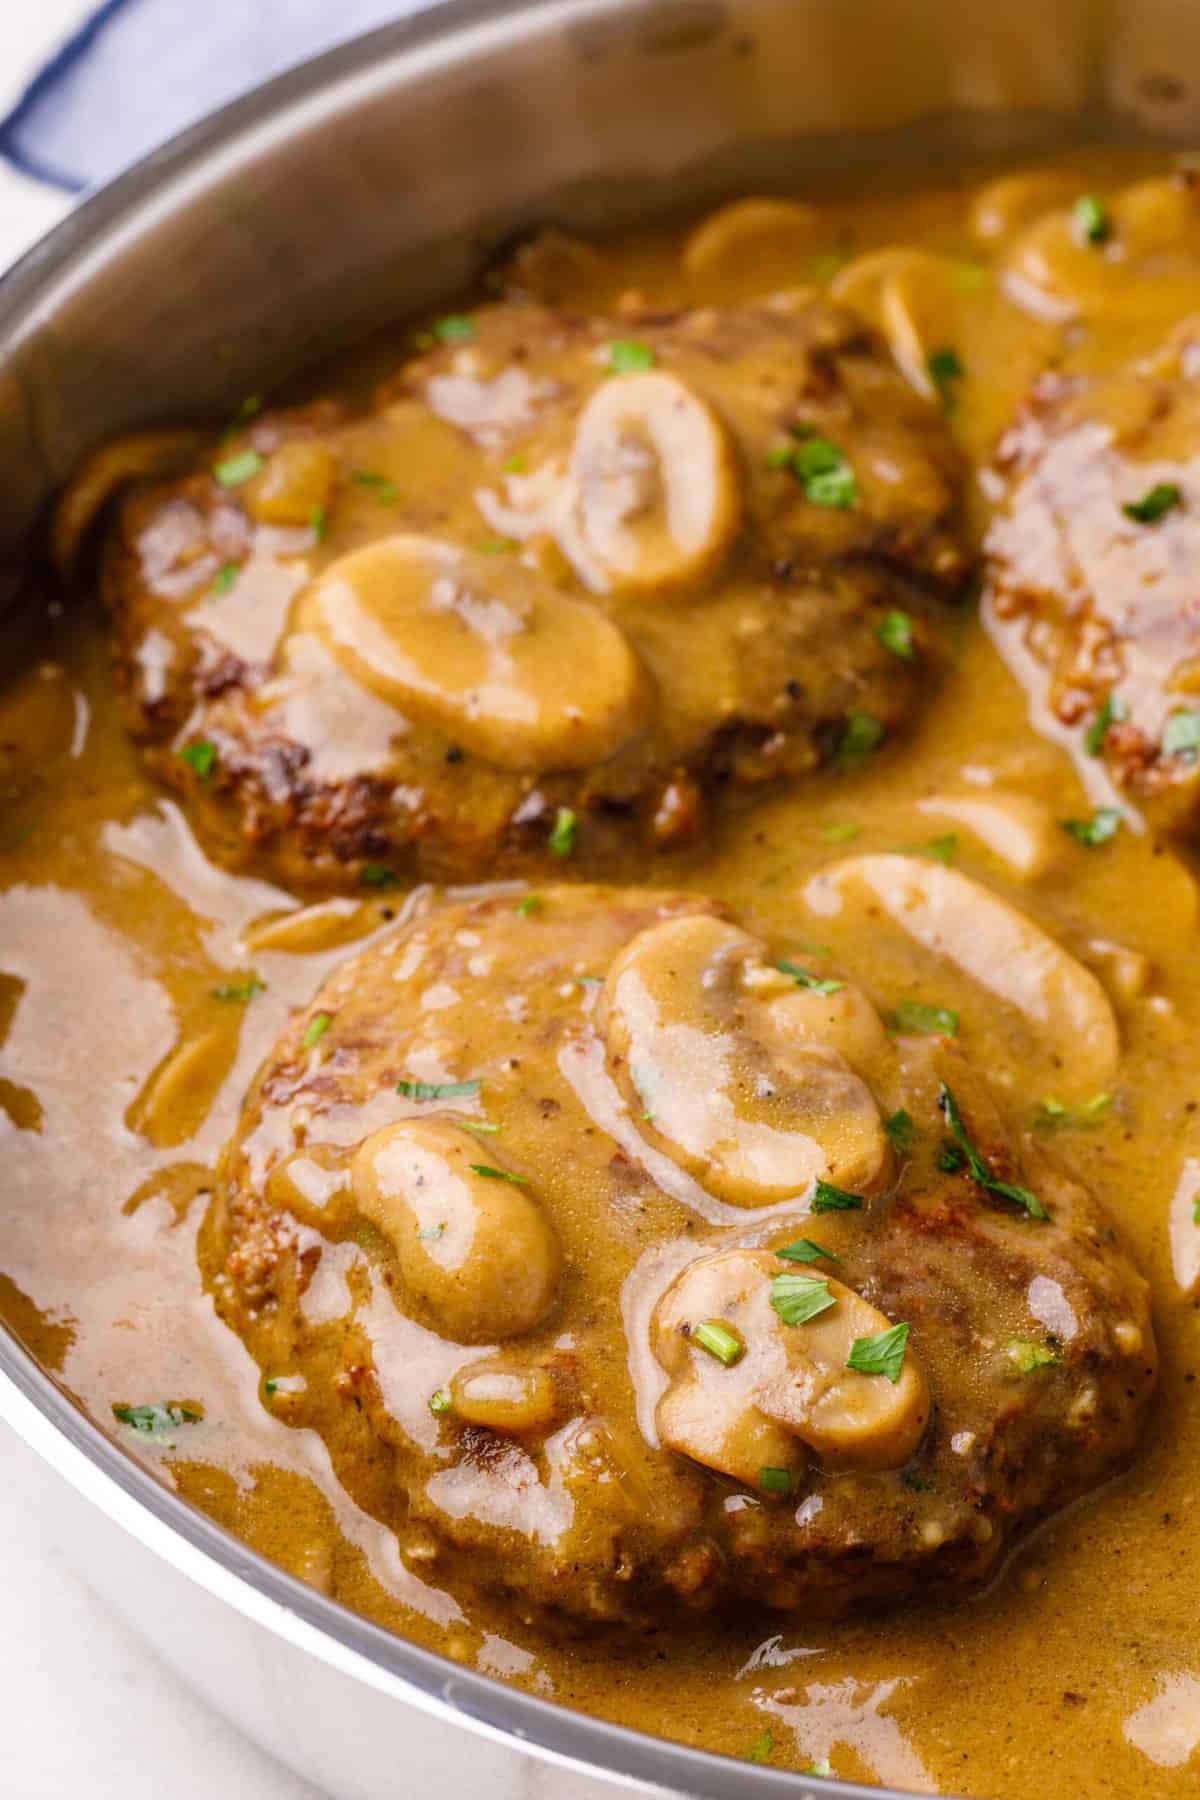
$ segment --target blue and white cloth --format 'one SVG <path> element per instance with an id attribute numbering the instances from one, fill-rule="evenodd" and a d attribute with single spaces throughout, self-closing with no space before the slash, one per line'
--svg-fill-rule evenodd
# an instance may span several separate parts
<path id="1" fill-rule="evenodd" d="M 336 43 L 419 9 L 431 0 L 102 0 L 0 0 L 0 266 L 67 207 L 73 194 L 104 181 L 201 116 L 279 72 Z"/>

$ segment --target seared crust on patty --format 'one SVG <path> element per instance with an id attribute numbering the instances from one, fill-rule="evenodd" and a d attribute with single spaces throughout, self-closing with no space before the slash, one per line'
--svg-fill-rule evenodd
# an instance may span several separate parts
<path id="1" fill-rule="evenodd" d="M 505 1591 L 525 1615 L 653 1624 L 688 1608 L 750 1603 L 803 1615 L 832 1614 L 980 1583 L 1022 1528 L 1102 1481 L 1130 1457 L 1156 1370 L 1146 1288 L 1089 1194 L 1008 1129 L 986 1087 L 948 1040 L 890 1038 L 847 973 L 805 988 L 777 964 L 789 946 L 763 944 L 708 901 L 636 890 L 554 887 L 523 900 L 511 891 L 422 911 L 345 962 L 291 1025 L 252 1086 L 202 1241 L 202 1260 L 217 1307 L 269 1377 L 288 1377 L 270 1404 L 287 1422 L 319 1432 L 347 1489 L 444 1580 Z M 907 1325 L 899 1363 L 860 1374 L 848 1346 Z M 695 1307 L 720 1309 L 722 1357 L 705 1346 Z"/>
<path id="2" fill-rule="evenodd" d="M 355 885 L 372 863 L 398 874 L 462 878 L 542 857 L 562 808 L 575 815 L 575 853 L 587 864 L 628 843 L 675 844 L 703 832 L 716 800 L 810 771 L 902 727 L 931 685 L 941 604 L 961 589 L 967 561 L 956 526 L 960 465 L 937 411 L 911 393 L 852 314 L 812 302 L 598 320 L 505 303 L 470 316 L 465 341 L 439 346 L 406 366 L 360 415 L 331 402 L 260 416 L 170 480 L 147 480 L 129 489 L 105 550 L 103 584 L 130 724 L 157 775 L 182 793 L 204 835 L 227 862 L 261 868 L 295 887 Z M 470 692 L 411 668 L 410 639 L 438 607 L 434 577 L 418 595 L 419 563 L 453 551 L 465 650 L 491 656 Z M 516 605 L 516 649 L 545 646 L 536 670 L 499 666 L 483 614 Z M 406 613 L 384 620 L 399 578 L 376 567 L 388 554 L 412 576 Z M 576 700 L 579 749 L 559 717 Z M 347 590 L 359 607 L 352 642 L 344 619 Z M 534 714 L 543 727 L 515 738 L 516 722 Z M 609 668 L 620 653 L 632 658 L 633 673 Z"/>

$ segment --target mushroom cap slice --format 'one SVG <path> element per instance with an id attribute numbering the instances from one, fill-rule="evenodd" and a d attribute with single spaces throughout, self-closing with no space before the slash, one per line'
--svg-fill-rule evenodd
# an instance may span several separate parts
<path id="1" fill-rule="evenodd" d="M 358 1148 L 351 1164 L 351 1181 L 358 1210 L 394 1248 L 404 1287 L 421 1301 L 441 1330 L 460 1343 L 489 1343 L 531 1331 L 555 1302 L 561 1266 L 561 1251 L 556 1234 L 542 1206 L 514 1172 L 498 1168 L 494 1158 L 481 1162 L 479 1145 L 446 1118 L 397 1122 L 372 1134 Z"/>
<path id="2" fill-rule="evenodd" d="M 292 635 L 315 635 L 350 676 L 409 718 L 448 730 L 463 747 L 502 768 L 563 769 L 587 766 L 611 756 L 647 724 L 653 703 L 649 682 L 626 636 L 592 604 L 564 595 L 514 557 L 484 555 L 431 537 L 401 532 L 340 557 L 299 597 L 293 617 Z"/>
<path id="3" fill-rule="evenodd" d="M 928 1423 L 932 1404 L 928 1381 L 916 1353 L 908 1346 L 896 1381 L 846 1367 L 854 1341 L 888 1331 L 894 1322 L 833 1277 L 812 1277 L 828 1302 L 823 1310 L 799 1325 L 788 1325 L 771 1304 L 773 1284 L 784 1266 L 768 1251 L 736 1249 L 701 1257 L 686 1267 L 658 1302 L 652 1325 L 652 1348 L 671 1382 L 658 1404 L 656 1422 L 663 1442 L 680 1453 L 757 1487 L 763 1467 L 801 1471 L 810 1453 L 826 1467 L 871 1470 L 897 1468 L 914 1454 Z M 735 1333 L 745 1349 L 730 1367 L 710 1355 L 693 1336 L 696 1325 L 716 1318 Z"/>
<path id="4" fill-rule="evenodd" d="M 870 931 L 881 910 L 926 952 L 949 961 L 985 989 L 1023 1013 L 1058 1060 L 1071 1091 L 1087 1095 L 1108 1084 L 1121 1055 L 1119 1033 L 1112 1007 L 1098 979 L 1027 916 L 961 872 L 921 859 L 892 853 L 846 859 L 809 880 L 803 894 L 811 910 L 826 917 L 844 913 L 861 919 L 864 931 Z"/>
<path id="5" fill-rule="evenodd" d="M 717 916 L 692 915 L 663 921 L 640 932 L 612 964 L 605 984 L 602 1017 L 610 1063 L 644 1135 L 717 1196 L 737 1206 L 760 1206 L 805 1192 L 820 1177 L 860 1192 L 877 1187 L 890 1170 L 890 1152 L 878 1106 L 869 1088 L 836 1048 L 815 1040 L 813 1011 L 807 995 L 767 960 L 763 943 Z"/>
<path id="6" fill-rule="evenodd" d="M 731 437 L 714 408 L 686 382 L 663 370 L 612 376 L 592 395 L 578 420 L 570 458 L 571 508 L 563 545 L 592 589 L 645 596 L 676 592 L 710 578 L 725 558 L 740 528 L 742 508 L 738 469 Z"/>
<path id="7" fill-rule="evenodd" d="M 726 205 L 705 217 L 689 234 L 682 253 L 683 268 L 688 275 L 708 279 L 753 274 L 762 291 L 795 280 L 801 260 L 813 251 L 825 226 L 821 210 L 799 201 L 750 197 Z"/>

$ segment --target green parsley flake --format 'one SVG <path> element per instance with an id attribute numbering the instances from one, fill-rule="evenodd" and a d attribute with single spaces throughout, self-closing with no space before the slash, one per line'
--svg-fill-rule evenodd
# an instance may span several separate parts
<path id="1" fill-rule="evenodd" d="M 894 1384 L 898 1383 L 903 1367 L 910 1330 L 909 1323 L 899 1323 L 878 1334 L 854 1339 L 845 1366 L 862 1374 L 872 1376 L 882 1376 Z"/>
<path id="2" fill-rule="evenodd" d="M 799 965 L 782 959 L 777 965 L 779 971 L 790 976 L 798 987 L 824 995 L 830 995 L 842 990 L 846 986 L 842 981 L 818 977 Z"/>
<path id="3" fill-rule="evenodd" d="M 188 744 L 179 749 L 177 754 L 195 773 L 201 781 L 208 781 L 217 765 L 218 753 L 216 745 L 209 740 L 199 739 Z"/>
<path id="4" fill-rule="evenodd" d="M 213 581 L 211 590 L 214 595 L 223 596 L 232 591 L 240 571 L 238 563 L 228 562 L 221 567 Z"/>
<path id="5" fill-rule="evenodd" d="M 327 512 L 325 507 L 318 505 L 313 507 L 309 517 L 309 525 L 318 543 L 324 541 L 327 531 Z"/>
<path id="6" fill-rule="evenodd" d="M 302 1037 L 302 1047 L 307 1050 L 313 1048 L 328 1030 L 332 1022 L 332 1015 L 327 1012 L 320 1012 L 311 1020 Z"/>
<path id="7" fill-rule="evenodd" d="M 939 1007 L 913 1000 L 906 1000 L 898 1003 L 893 1012 L 886 1018 L 890 1029 L 901 1032 L 910 1032 L 926 1035 L 938 1035 L 957 1036 L 959 1028 L 959 1013 L 952 1009 Z"/>
<path id="8" fill-rule="evenodd" d="M 458 1128 L 476 1135 L 497 1135 L 501 1129 L 499 1124 L 486 1121 L 462 1119 L 456 1121 Z"/>
<path id="9" fill-rule="evenodd" d="M 1194 761 L 1200 749 L 1200 712 L 1177 712 L 1168 719 L 1163 734 L 1162 747 L 1165 754 L 1178 755 L 1190 762 Z"/>
<path id="10" fill-rule="evenodd" d="M 782 1260 L 804 1264 L 810 1264 L 822 1258 L 836 1263 L 842 1260 L 838 1254 L 809 1238 L 801 1238 L 776 1250 L 775 1255 Z"/>
<path id="11" fill-rule="evenodd" d="M 274 1377 L 270 1377 L 265 1379 L 264 1386 L 265 1393 L 269 1396 L 273 1396 L 276 1392 L 280 1383 L 280 1378 Z"/>
<path id="12" fill-rule="evenodd" d="M 552 854 L 564 858 L 571 855 L 575 847 L 578 830 L 578 820 L 576 812 L 570 808 L 561 805 L 557 810 L 554 824 L 547 841 L 548 848 Z"/>
<path id="13" fill-rule="evenodd" d="M 1111 224 L 1107 208 L 1102 200 L 1095 194 L 1084 194 L 1075 201 L 1072 213 L 1072 220 L 1077 237 L 1081 242 L 1095 246 L 1104 245 L 1111 233 Z"/>
<path id="14" fill-rule="evenodd" d="M 117 1419 L 139 1434 L 153 1438 L 170 1446 L 173 1441 L 170 1434 L 181 1426 L 200 1422 L 202 1416 L 199 1411 L 181 1402 L 165 1402 L 139 1405 L 112 1405 L 112 1412 Z"/>
<path id="15" fill-rule="evenodd" d="M 726 1323 L 718 1320 L 705 1320 L 692 1327 L 691 1337 L 694 1342 L 726 1367 L 733 1367 L 745 1355 L 745 1345 L 739 1336 Z"/>
<path id="16" fill-rule="evenodd" d="M 526 1186 L 530 1185 L 529 1178 L 490 1165 L 470 1164 L 469 1166 L 472 1172 L 483 1178 L 503 1181 L 516 1185 Z"/>
<path id="17" fill-rule="evenodd" d="M 255 972 L 237 981 L 218 985 L 211 990 L 213 997 L 223 1001 L 248 1002 L 256 992 L 265 991 L 267 984 Z"/>
<path id="18" fill-rule="evenodd" d="M 425 1229 L 418 1230 L 416 1234 L 418 1241 L 429 1242 L 438 1240 L 444 1235 L 447 1228 L 445 1222 L 439 1222 Z"/>
<path id="19" fill-rule="evenodd" d="M 397 1093 L 412 1100 L 423 1102 L 455 1098 L 473 1097 L 479 1094 L 482 1084 L 481 1079 L 470 1079 L 456 1082 L 436 1083 L 402 1080 L 395 1085 Z"/>
<path id="20" fill-rule="evenodd" d="M 853 508 L 859 499 L 858 484 L 852 468 L 841 449 L 835 443 L 817 434 L 803 438 L 790 453 L 790 468 L 810 503 L 821 507 L 840 510 Z"/>
<path id="21" fill-rule="evenodd" d="M 614 340 L 608 346 L 608 357 L 611 371 L 622 374 L 644 371 L 653 368 L 656 360 L 654 349 L 636 340 Z"/>
<path id="22" fill-rule="evenodd" d="M 884 647 L 903 660 L 910 661 L 914 658 L 915 648 L 911 616 L 903 610 L 895 609 L 887 613 L 877 629 L 876 635 L 878 640 Z"/>
<path id="23" fill-rule="evenodd" d="M 432 328 L 433 337 L 441 343 L 456 343 L 468 341 L 476 336 L 478 328 L 476 321 L 466 315 L 448 315 L 434 322 Z"/>
<path id="24" fill-rule="evenodd" d="M 800 1773 L 829 1779 L 832 1773 L 831 1764 L 827 1758 L 822 1758 L 811 1763 L 803 1768 Z"/>
<path id="25" fill-rule="evenodd" d="M 939 1095 L 939 1105 L 947 1121 L 956 1145 L 963 1157 L 971 1179 L 987 1191 L 1020 1207 L 1033 1219 L 1046 1220 L 1051 1217 L 1038 1197 L 1028 1190 L 997 1178 L 970 1138 L 954 1096 L 947 1084 L 943 1083 Z"/>
<path id="26" fill-rule="evenodd" d="M 351 478 L 354 484 L 374 491 L 378 499 L 385 504 L 394 502 L 398 497 L 398 489 L 395 483 L 387 477 L 379 473 L 365 470 L 353 470 Z"/>
<path id="27" fill-rule="evenodd" d="M 965 377 L 965 369 L 959 353 L 952 347 L 943 347 L 931 351 L 925 366 L 946 411 L 952 410 L 956 399 L 955 384 Z"/>
<path id="28" fill-rule="evenodd" d="M 1070 818 L 1060 821 L 1062 828 L 1085 847 L 1094 848 L 1109 842 L 1116 834 L 1122 822 L 1122 815 L 1119 809 L 1111 807 L 1099 808 L 1089 819 Z"/>
<path id="29" fill-rule="evenodd" d="M 864 1205 L 863 1197 L 843 1189 L 823 1180 L 817 1180 L 812 1201 L 812 1212 L 817 1213 L 846 1210 L 861 1210 Z"/>
<path id="30" fill-rule="evenodd" d="M 491 555 L 509 553 L 519 548 L 517 541 L 510 538 L 499 537 L 478 540 L 475 547 L 482 553 Z"/>
<path id="31" fill-rule="evenodd" d="M 884 1128 L 897 1154 L 902 1156 L 910 1153 L 913 1146 L 915 1135 L 915 1126 L 911 1115 L 906 1109 L 901 1108 L 886 1120 Z"/>
<path id="32" fill-rule="evenodd" d="M 901 847 L 905 853 L 928 856 L 948 866 L 951 864 L 958 848 L 957 834 L 947 833 L 926 841 L 907 844 Z"/>
<path id="33" fill-rule="evenodd" d="M 501 466 L 505 473 L 518 474 L 525 474 L 527 467 L 527 462 L 524 456 L 518 453 L 507 457 Z"/>
<path id="34" fill-rule="evenodd" d="M 1054 1365 L 1060 1363 L 1060 1358 L 1056 1352 L 1048 1346 L 1033 1340 L 1014 1339 L 1009 1341 L 1006 1347 L 1006 1354 L 1022 1374 L 1028 1374 L 1040 1368 Z"/>
<path id="35" fill-rule="evenodd" d="M 1154 524 L 1168 512 L 1182 503 L 1182 493 L 1180 487 L 1173 483 L 1161 483 L 1153 485 L 1140 500 L 1123 504 L 1122 511 L 1126 517 L 1140 524 Z"/>
<path id="36" fill-rule="evenodd" d="M 861 834 L 862 827 L 852 822 L 834 822 L 818 827 L 818 834 L 826 842 L 833 845 L 838 845 L 849 842 Z"/>
<path id="37" fill-rule="evenodd" d="M 441 1416 L 449 1412 L 452 1404 L 449 1392 L 445 1389 L 438 1389 L 430 1398 L 428 1403 L 431 1411 L 437 1416 Z"/>
<path id="38" fill-rule="evenodd" d="M 393 871 L 385 864 L 377 862 L 368 862 L 363 867 L 360 878 L 363 884 L 372 887 L 384 889 L 397 886 L 397 878 Z"/>
<path id="39" fill-rule="evenodd" d="M 836 1297 L 831 1294 L 828 1279 L 788 1272 L 773 1277 L 771 1283 L 770 1304 L 786 1326 L 795 1327 L 812 1319 L 836 1305 Z"/>
<path id="40" fill-rule="evenodd" d="M 540 910 L 544 904 L 543 898 L 536 894 L 530 894 L 523 898 L 519 903 L 516 909 L 518 914 L 523 917 L 531 916 Z"/>
<path id="41" fill-rule="evenodd" d="M 259 473 L 264 465 L 264 458 L 254 449 L 246 449 L 218 463 L 213 470 L 213 475 L 219 484 L 227 488 L 239 486 Z"/>
<path id="42" fill-rule="evenodd" d="M 1127 704 L 1114 693 L 1110 693 L 1106 698 L 1097 716 L 1089 726 L 1085 734 L 1085 747 L 1091 755 L 1098 756 L 1102 753 L 1107 735 L 1112 725 L 1124 721 L 1128 712 Z"/>
<path id="43" fill-rule="evenodd" d="M 885 726 L 876 718 L 867 712 L 857 709 L 852 709 L 847 713 L 845 725 L 835 758 L 837 766 L 843 770 L 855 767 L 878 749 L 885 736 Z"/>
<path id="44" fill-rule="evenodd" d="M 767 1727 L 758 1737 L 748 1753 L 748 1760 L 757 1763 L 766 1763 L 770 1761 L 774 1748 L 774 1741 L 772 1731 Z M 773 1474 L 777 1471 L 768 1471 Z M 759 1473 L 768 1473 L 763 1471 Z"/>
<path id="45" fill-rule="evenodd" d="M 762 1467 L 759 1472 L 759 1486 L 762 1491 L 779 1494 L 788 1494 L 791 1489 L 791 1475 L 788 1470 L 774 1467 Z"/>
<path id="46" fill-rule="evenodd" d="M 1075 1128 L 1086 1128 L 1097 1124 L 1112 1104 L 1113 1096 L 1105 1091 L 1092 1097 L 1073 1112 L 1063 1103 L 1051 1097 L 1044 1098 L 1034 1122 L 1037 1128 L 1045 1130 Z"/>

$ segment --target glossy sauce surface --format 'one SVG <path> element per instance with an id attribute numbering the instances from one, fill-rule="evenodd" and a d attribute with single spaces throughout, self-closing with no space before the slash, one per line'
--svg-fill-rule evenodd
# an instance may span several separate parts
<path id="1" fill-rule="evenodd" d="M 201 1283 L 196 1248 L 218 1157 L 256 1067 L 349 945 L 360 947 L 411 904 L 397 888 L 311 904 L 208 861 L 175 806 L 142 776 L 118 718 L 100 623 L 88 607 L 50 620 L 37 660 L 0 695 L 0 1124 L 6 1195 L 0 1229 L 0 1300 L 7 1320 L 98 1420 L 119 1431 L 111 1409 L 170 1400 L 201 1416 L 122 1436 L 167 1482 L 293 1571 L 398 1630 L 567 1704 L 728 1752 L 926 1791 L 1025 1798 L 1192 1793 L 1200 1764 L 1200 1640 L 1193 1575 L 1200 1556 L 1199 1233 L 1192 1212 L 1200 1181 L 1196 881 L 1187 854 L 1126 822 L 1109 842 L 1088 849 L 1059 826 L 1113 795 L 1075 730 L 1054 743 L 1030 729 L 1027 700 L 982 622 L 965 608 L 941 692 L 909 735 L 851 772 L 812 779 L 726 821 L 705 850 L 612 866 L 609 877 L 717 894 L 764 936 L 824 938 L 880 996 L 904 994 L 959 1013 L 961 1042 L 1027 1116 L 1051 1099 L 1052 1151 L 1116 1216 L 1152 1283 L 1164 1372 L 1143 1452 L 1127 1477 L 1042 1530 L 980 1600 L 856 1624 L 814 1625 L 780 1616 L 659 1633 L 615 1651 L 602 1639 L 547 1642 L 496 1605 L 445 1592 L 346 1496 L 315 1434 L 289 1429 L 287 1380 L 269 1395 L 238 1339 L 218 1321 Z M 1099 269 L 1052 225 L 1023 250 L 1015 287 L 994 280 L 978 186 L 825 203 L 768 224 L 792 279 L 837 283 L 876 320 L 916 385 L 928 380 L 927 353 L 952 344 L 961 360 L 951 428 L 981 468 L 1033 377 L 1051 356 L 1087 371 L 1151 350 L 1200 297 L 1187 231 L 1168 221 L 1177 252 L 1159 287 Z M 635 287 L 667 302 L 754 298 L 754 219 L 698 238 L 666 233 L 584 257 L 577 298 L 599 309 Z M 1116 192 L 1146 168 L 1100 156 L 985 202 L 1031 218 L 1078 192 Z M 938 844 L 902 929 L 887 919 L 885 858 Z M 362 490 L 330 533 L 329 554 L 380 536 L 379 499 Z M 942 882 L 975 878 L 1002 903 L 956 936 Z M 301 564 L 280 560 L 264 573 L 263 609 L 290 604 Z M 1085 298 L 1064 341 L 1052 297 L 1063 268 Z M 404 481 L 377 420 L 369 466 Z M 1037 688 L 1026 650 L 994 619 L 991 629 Z M 975 530 L 985 531 L 993 483 L 972 486 Z M 1043 946 L 1052 938 L 1074 959 L 1048 969 Z M 464 495 L 460 528 L 481 524 Z M 886 266 L 866 253 L 904 244 Z M 1047 935 L 1031 940 L 1012 907 Z"/>

